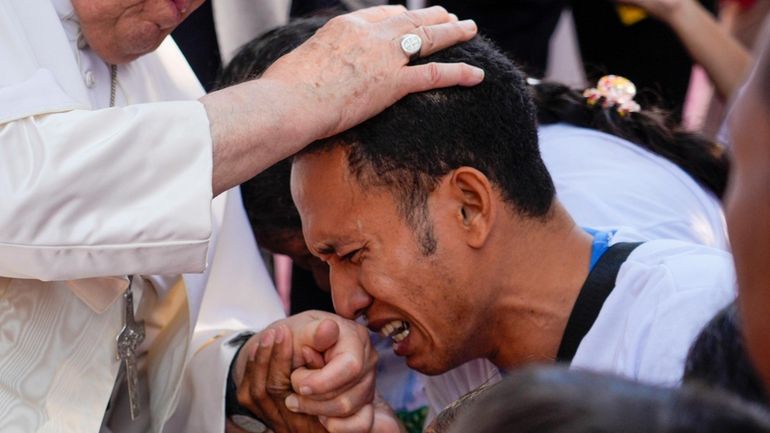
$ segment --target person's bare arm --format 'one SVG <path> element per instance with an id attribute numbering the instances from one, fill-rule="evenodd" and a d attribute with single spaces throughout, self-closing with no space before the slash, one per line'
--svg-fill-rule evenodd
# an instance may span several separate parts
<path id="1" fill-rule="evenodd" d="M 762 39 L 764 48 L 757 65 L 745 87 L 734 102 L 729 117 L 733 154 L 730 180 L 726 202 L 726 216 L 739 286 L 739 302 L 743 332 L 746 338 L 746 345 L 756 368 L 763 378 L 766 387 L 770 386 L 770 271 L 770 181 L 770 83 L 768 79 L 770 64 L 770 27 L 765 26 Z"/>
<path id="2" fill-rule="evenodd" d="M 728 99 L 741 84 L 751 63 L 751 54 L 722 27 L 718 24 L 714 17 L 695 0 L 622 0 L 622 3 L 634 5 L 642 8 L 658 19 L 669 25 L 678 36 L 696 63 L 702 66 L 713 82 L 717 91 L 723 98 Z"/>
<path id="3" fill-rule="evenodd" d="M 276 62 L 257 80 L 244 83 L 206 95 L 201 100 L 208 114 L 214 147 L 213 190 L 216 195 L 248 179 L 274 163 L 295 153 L 311 142 L 343 131 L 375 115 L 409 93 L 457 85 L 477 85 L 483 78 L 483 72 L 477 68 L 462 64 L 430 64 L 407 67 L 408 59 L 399 46 L 399 38 L 406 33 L 416 33 L 423 38 L 422 54 L 426 55 L 471 38 L 476 34 L 476 25 L 471 21 L 459 21 L 440 6 L 410 12 L 399 6 L 382 6 L 358 11 L 332 19 L 308 41 Z"/>

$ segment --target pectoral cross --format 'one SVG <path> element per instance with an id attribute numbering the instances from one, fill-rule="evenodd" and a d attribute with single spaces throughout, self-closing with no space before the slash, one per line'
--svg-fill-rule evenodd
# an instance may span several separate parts
<path id="1" fill-rule="evenodd" d="M 128 392 L 131 420 L 135 420 L 139 416 L 140 408 L 138 389 L 137 348 L 145 338 L 144 322 L 137 322 L 134 317 L 133 294 L 132 290 L 133 280 L 133 276 L 129 276 L 129 285 L 123 296 L 125 306 L 123 327 L 117 338 L 117 356 L 124 364 L 126 381 Z"/>

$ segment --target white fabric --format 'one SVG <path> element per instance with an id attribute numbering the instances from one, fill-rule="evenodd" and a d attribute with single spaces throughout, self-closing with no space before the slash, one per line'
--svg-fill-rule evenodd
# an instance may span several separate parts
<path id="1" fill-rule="evenodd" d="M 620 268 L 615 287 L 603 306 L 596 321 L 577 349 L 571 367 L 616 374 L 649 383 L 672 386 L 677 385 L 682 375 L 687 351 L 702 327 L 723 307 L 735 298 L 736 284 L 731 256 L 725 251 L 672 240 L 647 241 L 637 248 Z M 499 370 L 487 360 L 474 360 L 444 374 L 427 378 L 426 392 L 434 415 L 459 397 L 485 383 L 496 383 L 501 377 Z M 638 235 L 626 239 L 620 234 L 612 241 L 639 240 Z"/>
<path id="2" fill-rule="evenodd" d="M 212 432 L 224 430 L 224 383 L 233 350 L 224 344 L 235 330 L 258 329 L 283 315 L 281 304 L 252 241 L 237 189 L 211 200 L 211 141 L 205 109 L 195 100 L 204 92 L 170 37 L 154 52 L 118 68 L 117 108 L 108 109 L 110 89 L 109 67 L 89 49 L 78 49 L 78 23 L 69 0 L 5 0 L 0 3 L 0 159 L 0 349 L 0 432 L 98 432 L 117 377 L 115 339 L 122 322 L 123 302 L 116 302 L 126 286 L 125 274 L 204 272 L 186 276 L 150 276 L 137 280 L 138 314 L 148 320 L 148 338 L 142 346 L 142 387 L 149 390 L 142 420 L 127 424 L 125 399 L 114 400 L 109 425 L 117 433 L 132 431 Z"/>
<path id="3" fill-rule="evenodd" d="M 718 200 L 675 165 L 625 140 L 601 132 L 560 124 L 540 127 L 539 136 L 542 157 L 554 180 L 558 198 L 580 226 L 588 227 L 631 227 L 636 240 L 677 239 L 727 250 L 728 246 L 724 215 Z M 716 313 L 716 306 L 726 304 L 725 290 L 733 290 L 731 260 L 728 254 L 692 246 L 690 250 L 666 249 L 667 242 L 655 242 L 632 253 L 633 258 L 647 251 L 657 251 L 657 255 L 645 257 L 645 261 L 663 258 L 668 254 L 680 254 L 692 262 L 677 260 L 649 266 L 644 272 L 664 272 L 669 268 L 682 274 L 690 272 L 702 273 L 703 278 L 669 280 L 634 288 L 620 281 L 612 296 L 624 296 L 624 302 L 607 303 L 601 314 L 611 315 L 610 310 L 621 317 L 633 312 L 638 315 L 647 309 L 651 319 L 656 309 L 681 308 L 681 316 L 665 314 L 655 319 L 659 322 L 656 326 L 639 322 L 634 330 L 618 324 L 619 329 L 630 334 L 615 335 L 615 344 L 603 331 L 591 332 L 605 351 L 587 344 L 593 340 L 587 336 L 580 347 L 573 365 L 591 367 L 657 383 L 669 383 L 681 375 L 683 354 L 694 335 L 692 331 Z M 501 380 L 499 370 L 487 360 L 475 360 L 444 374 L 427 378 L 426 392 L 431 405 L 431 413 L 435 414 L 459 397 L 484 383 Z M 657 332 L 656 338 L 671 345 L 670 352 L 664 345 L 643 347 L 640 332 L 646 327 Z M 643 273 L 641 263 L 634 271 L 624 270 L 624 274 Z M 667 362 L 650 363 L 654 356 L 662 356 Z M 656 306 L 654 297 L 669 295 Z M 699 289 L 684 290 L 699 282 L 703 284 Z M 635 300 L 632 293 L 644 294 Z"/>
<path id="4" fill-rule="evenodd" d="M 663 240 L 646 242 L 633 251 L 619 271 L 615 287 L 606 300 L 594 324 L 581 342 L 570 367 L 613 373 L 651 383 L 669 386 L 679 385 L 682 375 L 687 351 L 702 328 L 717 312 L 736 297 L 737 283 L 731 255 L 727 252 L 678 241 Z M 625 240 L 620 233 L 611 243 Z"/>
<path id="5" fill-rule="evenodd" d="M 229 63 L 241 47 L 256 37 L 276 27 L 286 24 L 289 20 L 291 0 L 212 0 L 212 8 L 218 42 L 223 64 Z"/>
<path id="6" fill-rule="evenodd" d="M 579 224 L 594 227 L 630 227 L 647 239 L 676 239 L 724 249 L 729 249 L 724 215 L 717 197 L 704 189 L 685 172 L 673 163 L 621 138 L 593 130 L 562 124 L 539 127 L 539 134 L 541 155 L 556 185 L 557 197 Z"/>

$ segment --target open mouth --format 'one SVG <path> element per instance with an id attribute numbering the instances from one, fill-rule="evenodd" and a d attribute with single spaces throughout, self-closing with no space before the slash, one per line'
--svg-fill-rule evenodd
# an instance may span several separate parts
<path id="1" fill-rule="evenodd" d="M 399 343 L 408 337 L 410 332 L 410 328 L 409 323 L 399 320 L 395 320 L 382 327 L 380 331 L 381 335 L 385 337 L 389 337 L 395 343 Z"/>

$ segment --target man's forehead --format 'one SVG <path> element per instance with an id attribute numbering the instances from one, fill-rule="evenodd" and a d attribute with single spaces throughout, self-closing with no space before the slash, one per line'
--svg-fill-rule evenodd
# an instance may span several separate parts
<path id="1" fill-rule="evenodd" d="M 347 165 L 343 152 L 331 150 L 316 153 L 306 154 L 296 157 L 292 165 L 291 182 L 292 195 L 303 223 L 303 228 L 307 229 L 308 225 L 315 226 L 320 222 L 326 227 L 330 224 L 342 224 L 352 211 L 356 194 L 356 185 L 352 185 L 350 176 L 347 176 Z"/>
<path id="2" fill-rule="evenodd" d="M 363 193 L 361 187 L 354 174 L 350 172 L 347 160 L 347 152 L 340 148 L 334 148 L 314 153 L 298 155 L 293 161 L 291 173 L 291 189 L 294 200 L 298 206 L 307 204 L 316 205 L 329 201 L 338 203 L 342 200 L 348 201 Z"/>

